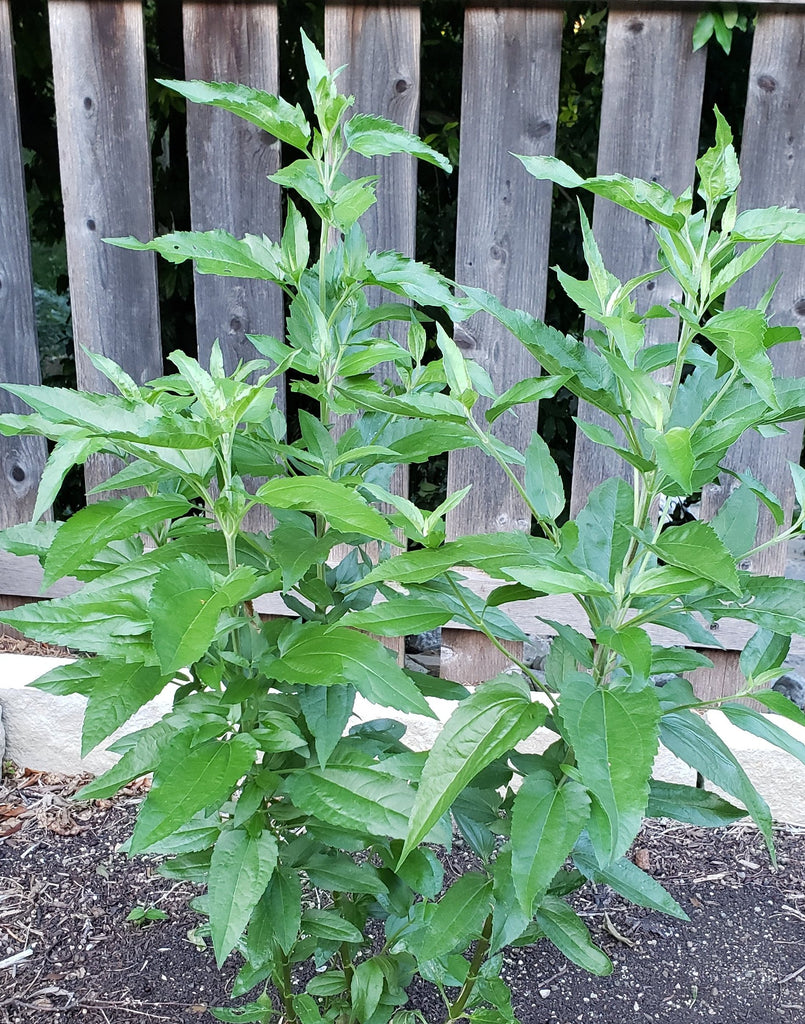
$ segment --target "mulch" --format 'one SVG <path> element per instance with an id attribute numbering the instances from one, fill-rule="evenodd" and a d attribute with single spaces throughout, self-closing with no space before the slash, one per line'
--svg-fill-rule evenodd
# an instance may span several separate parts
<path id="1" fill-rule="evenodd" d="M 85 779 L 14 769 L 0 781 L 0 1024 L 44 1024 L 84 1021 L 100 1024 L 146 1024 L 151 1021 L 184 1024 L 211 1021 L 208 1006 L 228 1005 L 227 988 L 238 968 L 234 953 L 218 973 L 210 950 L 196 931 L 202 920 L 189 905 L 199 888 L 159 876 L 152 860 L 127 858 L 116 850 L 129 833 L 147 783 L 133 784 L 112 800 L 79 803 L 71 798 Z M 632 857 L 670 890 L 691 917 L 689 924 L 629 905 L 603 885 L 588 885 L 574 896 L 574 905 L 616 965 L 613 975 L 604 979 L 587 976 L 546 943 L 506 953 L 502 974 L 513 989 L 515 1010 L 523 1024 L 628 1024 L 649 1021 L 771 1024 L 805 1022 L 805 829 L 781 827 L 777 829 L 778 868 L 772 868 L 757 829 L 747 824 L 714 831 L 665 822 L 647 823 L 632 849 Z M 421 983 L 412 988 L 412 1003 L 434 1024 L 444 1019 L 444 1009 L 431 987 Z M 159 908 L 167 919 L 143 926 L 125 921 L 133 907 Z M 445 858 L 449 876 L 462 872 L 472 860 L 459 841 Z"/>

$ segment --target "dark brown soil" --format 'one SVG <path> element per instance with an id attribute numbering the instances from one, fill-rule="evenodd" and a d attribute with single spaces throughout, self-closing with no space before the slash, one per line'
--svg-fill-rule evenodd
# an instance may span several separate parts
<path id="1" fill-rule="evenodd" d="M 115 850 L 129 831 L 143 789 L 134 785 L 113 801 L 78 804 L 69 799 L 82 780 L 19 771 L 0 785 L 0 1024 L 44 1024 L 85 1021 L 95 1024 L 133 1024 L 157 1021 L 187 1024 L 212 1020 L 206 1007 L 227 1004 L 227 986 L 238 966 L 233 955 L 220 975 L 209 950 L 201 948 L 192 931 L 201 921 L 188 905 L 198 889 L 160 877 L 146 860 L 129 861 Z M 629 906 L 604 886 L 586 887 L 574 899 L 597 941 L 615 961 L 615 973 L 605 980 L 588 977 L 545 943 L 508 953 L 502 973 L 513 989 L 515 1010 L 523 1024 L 626 1024 L 648 1021 L 772 1024 L 805 1022 L 805 829 L 778 829 L 779 869 L 772 870 L 757 830 L 747 825 L 717 832 L 654 822 L 643 830 L 631 855 L 669 888 L 691 917 L 689 924 Z M 445 1015 L 433 992 L 423 985 L 412 992 L 413 1003 L 435 1024 Z M 125 921 L 135 906 L 164 910 L 168 919 L 142 927 Z M 448 857 L 448 868 L 458 873 L 468 860 L 460 845 Z"/>

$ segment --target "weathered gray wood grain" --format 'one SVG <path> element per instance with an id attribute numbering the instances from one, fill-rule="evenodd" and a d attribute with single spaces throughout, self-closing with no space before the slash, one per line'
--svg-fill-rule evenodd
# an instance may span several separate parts
<path id="1" fill-rule="evenodd" d="M 803 83 L 805 79 L 805 21 L 801 14 L 763 13 L 759 15 L 754 39 L 741 153 L 742 182 L 738 196 L 741 210 L 775 205 L 805 209 L 805 119 L 803 115 Z M 772 324 L 794 325 L 805 331 L 805 250 L 802 246 L 777 246 L 727 294 L 727 306 L 755 306 L 775 278 L 781 278 L 769 310 Z M 795 498 L 787 460 L 798 463 L 802 447 L 803 423 L 789 424 L 787 435 L 768 440 L 750 432 L 731 449 L 724 463 L 737 471 L 748 468 L 777 494 L 789 515 Z M 786 377 L 805 376 L 805 341 L 776 346 L 770 353 L 778 375 Z M 757 573 L 782 575 L 785 565 L 785 544 L 769 547 L 751 559 L 748 568 Z M 711 518 L 737 482 L 723 473 L 721 486 L 707 487 L 703 500 L 705 518 Z M 775 531 L 771 515 L 763 508 L 757 542 L 766 541 Z"/>
<path id="2" fill-rule="evenodd" d="M 705 66 L 705 50 L 692 53 L 692 33 L 698 13 L 666 10 L 647 4 L 610 11 L 608 21 L 597 173 L 616 173 L 657 181 L 677 194 L 693 183 Z M 594 231 L 607 267 L 623 281 L 656 267 L 657 245 L 648 222 L 596 196 L 593 220 Z M 591 490 L 611 476 L 631 472 L 617 455 L 593 443 L 578 431 L 575 452 L 571 509 L 574 514 L 585 504 Z M 640 286 L 634 294 L 640 310 L 679 297 L 669 277 L 664 277 Z M 676 337 L 676 320 L 653 320 L 650 342 L 673 341 Z M 611 425 L 609 419 L 582 401 L 578 415 L 583 421 Z"/>
<path id="3" fill-rule="evenodd" d="M 40 378 L 24 176 L 23 171 L 11 21 L 8 0 L 0 0 L 0 137 L 4 141 L 0 147 L 0 340 L 0 381 L 12 383 L 37 384 Z M 28 520 L 34 508 L 38 483 L 46 457 L 45 439 L 30 437 L 8 438 L 0 437 L 0 528 Z M 19 413 L 30 411 L 26 403 L 0 390 L 0 411 Z M 13 580 L 4 580 L 4 589 L 13 591 Z"/>
<path id="4" fill-rule="evenodd" d="M 551 184 L 533 180 L 511 154 L 552 155 L 555 141 L 563 12 L 558 7 L 544 4 L 544 9 L 485 9 L 469 5 L 465 13 L 456 263 L 457 282 L 487 289 L 507 304 L 541 316 L 544 310 L 550 224 Z M 448 464 L 448 492 L 473 484 L 469 494 L 447 517 L 447 537 L 498 530 L 530 530 L 530 514 L 500 469 L 475 450 L 451 453 Z M 481 314 L 455 327 L 454 338 L 466 355 L 480 363 L 490 374 L 499 393 L 525 377 L 538 375 L 541 369 L 524 347 L 488 316 Z M 506 666 L 508 659 L 482 636 L 445 628 L 442 642 L 454 655 L 442 661 L 442 675 L 468 684 L 492 676 Z M 502 440 L 523 450 L 536 426 L 537 408 L 535 404 L 498 419 L 494 431 Z M 482 399 L 474 413 L 480 417 L 489 403 Z M 516 656 L 522 653 L 520 643 L 511 647 Z"/>
<path id="5" fill-rule="evenodd" d="M 136 381 L 145 381 L 162 374 L 155 257 L 153 253 L 132 252 L 104 244 L 102 238 L 129 235 L 150 240 L 154 225 L 146 92 L 143 14 L 139 0 L 50 0 L 49 8 L 60 163 L 78 383 L 84 390 L 109 391 L 111 386 L 91 365 L 81 346 L 105 354 L 121 364 Z M 102 457 L 87 467 L 88 486 L 102 481 L 113 469 L 111 460 Z"/>
<path id="6" fill-rule="evenodd" d="M 488 289 L 510 306 L 522 308 L 539 317 L 544 312 L 552 185 L 532 179 L 511 153 L 542 155 L 554 153 L 563 12 L 557 7 L 545 5 L 543 9 L 486 9 L 469 6 L 465 14 L 456 267 L 457 282 Z M 450 454 L 447 489 L 452 492 L 472 483 L 473 491 L 448 517 L 448 535 L 531 528 L 528 512 L 501 472 L 477 451 L 463 451 Z M 539 374 L 539 367 L 522 345 L 484 313 L 456 326 L 455 339 L 466 355 L 488 369 L 500 393 L 522 378 Z M 495 431 L 507 444 L 526 446 L 537 421 L 535 405 L 498 419 Z M 489 402 L 478 403 L 479 416 Z"/>
<path id="7" fill-rule="evenodd" d="M 224 229 L 241 238 L 245 233 L 264 234 L 276 241 L 281 235 L 280 187 L 266 180 L 280 165 L 280 144 L 272 136 L 227 111 L 187 102 L 188 152 L 192 226 L 194 230 Z M 205 2 L 184 3 L 185 74 L 188 79 L 241 83 L 275 94 L 279 85 L 277 4 L 271 3 L 252 4 Z M 284 337 L 283 300 L 280 288 L 267 282 L 194 274 L 198 347 L 201 360 L 206 363 L 214 340 L 219 338 L 228 372 L 241 360 L 253 359 L 257 354 L 245 335 L 249 333 Z M 284 409 L 284 384 L 278 381 L 278 402 Z"/>

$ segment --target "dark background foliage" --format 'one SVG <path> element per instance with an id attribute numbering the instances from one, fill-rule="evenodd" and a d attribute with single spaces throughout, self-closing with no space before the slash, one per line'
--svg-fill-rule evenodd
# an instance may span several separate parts
<path id="1" fill-rule="evenodd" d="M 43 381 L 67 386 L 75 384 L 63 218 L 59 178 L 51 61 L 46 0 L 11 0 L 31 232 L 36 303 Z M 146 0 L 145 9 L 156 232 L 190 228 L 184 101 L 155 82 L 156 77 L 184 78 L 180 0 Z M 607 11 L 604 3 L 577 0 L 566 5 L 556 154 L 585 176 L 595 172 L 602 88 Z M 458 165 L 461 115 L 461 74 L 464 6 L 456 0 L 422 0 L 422 68 L 420 134 Z M 458 174 L 447 176 L 428 164 L 419 167 L 417 256 L 451 277 L 454 271 Z M 714 128 L 713 107 L 717 103 L 740 137 L 752 28 L 746 33 L 735 32 L 731 56 L 710 43 L 700 150 L 710 144 Z M 305 102 L 305 76 L 298 32 L 302 27 L 321 49 L 324 43 L 324 0 L 280 0 L 281 92 L 289 100 Z M 195 346 L 192 273 L 189 264 L 174 265 L 163 262 L 158 265 L 164 353 L 179 347 L 192 354 Z M 557 188 L 552 217 L 550 266 L 558 265 L 574 276 L 585 277 L 574 195 Z M 572 396 L 563 391 L 540 407 L 540 429 L 567 479 L 571 472 L 574 438 Z M 550 274 L 545 319 L 552 325 L 577 334 L 583 329 L 578 312 Z M 439 500 L 444 488 L 445 463 L 437 459 L 414 478 L 414 496 L 427 506 Z M 78 478 L 65 500 L 65 511 L 82 500 Z"/>

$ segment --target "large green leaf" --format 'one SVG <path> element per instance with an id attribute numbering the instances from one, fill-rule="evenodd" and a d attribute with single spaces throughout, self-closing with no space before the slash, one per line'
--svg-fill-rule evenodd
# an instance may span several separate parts
<path id="1" fill-rule="evenodd" d="M 80 799 L 102 799 L 113 795 L 123 786 L 135 779 L 147 774 L 155 769 L 161 758 L 167 745 L 176 739 L 177 731 L 168 721 L 162 720 L 147 728 L 128 735 L 127 740 L 131 744 L 116 764 L 102 775 L 79 790 Z"/>
<path id="2" fill-rule="evenodd" d="M 207 650 L 215 635 L 220 614 L 245 598 L 252 590 L 256 577 L 254 570 L 244 567 L 235 571 L 230 577 L 222 581 L 216 578 L 206 564 L 199 559 L 183 555 L 159 574 L 154 584 L 148 606 L 153 623 L 152 632 L 153 643 L 164 673 L 172 673 L 198 660 Z"/>
<path id="3" fill-rule="evenodd" d="M 801 726 L 805 727 L 805 713 L 785 695 L 775 690 L 767 690 L 752 693 L 753 698 L 774 713 L 780 715 Z"/>
<path id="4" fill-rule="evenodd" d="M 385 156 L 397 153 L 407 153 L 436 166 L 449 173 L 453 169 L 447 159 L 400 125 L 375 115 L 365 114 L 357 114 L 344 124 L 344 138 L 350 149 L 366 157 Z"/>
<path id="5" fill-rule="evenodd" d="M 276 138 L 300 150 L 306 151 L 311 132 L 303 111 L 299 105 L 293 106 L 278 96 L 261 91 L 242 84 L 167 80 L 157 79 L 159 83 L 177 92 L 193 102 L 223 108 L 256 125 Z"/>
<path id="6" fill-rule="evenodd" d="M 514 799 L 511 827 L 511 870 L 514 887 L 521 907 L 528 918 L 532 916 L 534 902 L 546 893 L 556 873 L 561 867 L 577 839 L 590 813 L 590 798 L 582 787 L 570 780 L 560 786 L 548 771 L 538 771 L 527 776 Z"/>
<path id="7" fill-rule="evenodd" d="M 586 926 L 570 907 L 561 899 L 551 896 L 546 896 L 536 914 L 536 921 L 549 940 L 574 963 L 593 974 L 600 976 L 606 976 L 612 973 L 613 966 L 609 958 L 592 941 Z"/>
<path id="8" fill-rule="evenodd" d="M 171 676 L 165 676 L 158 666 L 149 666 L 98 657 L 80 659 L 69 664 L 58 666 L 31 684 L 44 692 L 60 695 L 79 693 L 88 697 L 82 732 L 82 757 L 87 754 L 129 719 L 136 711 L 162 691 L 171 681 Z"/>
<path id="9" fill-rule="evenodd" d="M 717 348 L 739 367 L 744 376 L 752 383 L 761 397 L 774 409 L 778 405 L 773 383 L 774 369 L 766 350 L 765 339 L 767 324 L 764 314 L 759 309 L 732 308 L 716 314 L 700 329 L 702 334 L 715 344 Z"/>
<path id="10" fill-rule="evenodd" d="M 493 423 L 497 418 L 510 409 L 519 404 L 529 404 L 553 397 L 561 387 L 565 385 L 570 378 L 570 374 L 562 374 L 528 378 L 516 382 L 486 410 L 485 417 L 489 423 Z"/>
<path id="11" fill-rule="evenodd" d="M 741 591 L 733 557 L 710 525 L 704 522 L 694 521 L 664 531 L 650 547 L 660 557 L 669 564 L 689 571 L 703 578 L 719 584 L 736 595 L 740 595 Z"/>
<path id="12" fill-rule="evenodd" d="M 526 454 L 524 486 L 534 512 L 539 519 L 555 520 L 561 513 L 565 505 L 565 497 L 564 488 L 558 468 L 545 442 L 537 432 L 533 432 Z"/>
<path id="13" fill-rule="evenodd" d="M 274 509 L 293 509 L 320 514 L 325 517 L 333 528 L 345 533 L 361 533 L 371 538 L 394 543 L 395 537 L 391 528 L 381 514 L 366 502 L 355 489 L 325 477 L 307 477 L 277 478 L 269 481 L 258 489 L 255 498 L 262 504 Z"/>
<path id="14" fill-rule="evenodd" d="M 410 827 L 401 859 L 405 858 L 420 842 L 461 792 L 483 768 L 508 751 L 542 724 L 546 715 L 545 706 L 533 702 L 526 683 L 517 677 L 504 675 L 483 684 L 476 692 L 459 704 L 435 741 L 422 773 L 415 803 L 411 813 Z"/>
<path id="15" fill-rule="evenodd" d="M 349 684 L 368 699 L 382 706 L 391 707 L 400 711 L 434 717 L 434 713 L 409 678 L 399 666 L 393 653 L 378 641 L 358 631 L 339 625 L 331 625 L 309 622 L 288 630 L 280 639 L 281 657 L 272 661 L 267 668 L 275 677 L 292 683 L 330 686 Z"/>
<path id="16" fill-rule="evenodd" d="M 759 516 L 758 501 L 750 487 L 742 484 L 731 491 L 727 499 L 711 521 L 711 525 L 724 545 L 735 559 L 739 559 L 754 546 Z"/>
<path id="17" fill-rule="evenodd" d="M 492 880 L 477 872 L 465 872 L 453 883 L 439 901 L 426 916 L 426 927 L 419 935 L 415 944 L 417 958 L 421 961 L 426 961 L 449 952 L 458 947 L 463 949 L 480 934 L 483 924 L 491 909 Z"/>
<path id="18" fill-rule="evenodd" d="M 674 898 L 651 876 L 647 874 L 626 858 L 619 859 L 602 868 L 598 863 L 592 845 L 586 836 L 582 836 L 572 853 L 573 861 L 582 873 L 589 879 L 609 886 L 629 900 L 633 904 L 658 910 L 681 920 L 690 920 Z"/>
<path id="19" fill-rule="evenodd" d="M 792 635 L 805 631 L 805 581 L 775 577 L 747 576 L 743 580 L 745 593 L 751 600 L 745 605 L 731 603 L 720 608 L 713 609 L 716 615 L 747 620 L 777 633 Z"/>
<path id="20" fill-rule="evenodd" d="M 95 502 L 76 512 L 59 529 L 44 564 L 43 587 L 47 587 L 60 578 L 69 574 L 92 559 L 94 555 L 113 541 L 125 539 L 167 520 L 182 517 L 192 507 L 186 499 L 177 495 L 119 499 Z"/>
<path id="21" fill-rule="evenodd" d="M 269 957 L 275 941 L 284 953 L 288 954 L 297 940 L 301 919 L 301 881 L 297 870 L 277 865 L 262 896 L 249 921 L 246 950 L 251 963 L 262 963 Z"/>
<path id="22" fill-rule="evenodd" d="M 172 264 L 192 260 L 198 273 L 237 278 L 282 281 L 282 274 L 279 264 L 280 253 L 278 247 L 267 240 L 248 235 L 243 239 L 238 239 L 225 230 L 216 229 L 207 231 L 187 231 L 173 232 L 144 243 L 130 236 L 104 240 L 119 247 L 139 251 L 155 251 Z"/>
<path id="23" fill-rule="evenodd" d="M 306 859 L 300 866 L 308 876 L 312 884 L 318 889 L 333 892 L 347 892 L 354 893 L 383 894 L 389 891 L 378 875 L 377 869 L 370 864 L 358 864 L 346 854 L 336 851 L 314 854 Z"/>
<path id="24" fill-rule="evenodd" d="M 646 816 L 654 818 L 664 817 L 683 822 L 705 827 L 721 827 L 746 817 L 746 811 L 729 803 L 716 794 L 704 789 L 652 779 L 650 796 Z"/>
<path id="25" fill-rule="evenodd" d="M 408 815 L 412 807 L 414 792 L 408 783 L 376 769 L 357 765 L 341 766 L 330 765 L 325 769 L 311 768 L 288 777 L 284 785 L 285 792 L 299 809 L 329 824 L 349 830 L 393 838 L 404 838 L 408 829 Z"/>
<path id="26" fill-rule="evenodd" d="M 320 685 L 299 686 L 298 697 L 301 709 L 308 727 L 314 738 L 314 744 L 320 767 L 324 767 L 344 733 L 354 706 L 355 690 L 351 685 L 332 686 Z"/>
<path id="27" fill-rule="evenodd" d="M 353 1011 L 358 1021 L 369 1022 L 377 1009 L 385 986 L 385 976 L 380 964 L 375 957 L 362 961 L 355 967 L 350 986 L 350 993 Z"/>
<path id="28" fill-rule="evenodd" d="M 586 506 L 579 513 L 576 520 L 579 532 L 579 544 L 573 558 L 583 557 L 582 565 L 603 581 L 613 582 L 616 575 L 622 568 L 632 538 L 623 525 L 632 523 L 634 508 L 634 494 L 632 489 L 621 477 L 614 477 L 604 482 L 591 493 Z"/>
<path id="29" fill-rule="evenodd" d="M 265 829 L 256 837 L 241 829 L 232 829 L 222 833 L 214 847 L 210 867 L 207 903 L 213 947 L 219 968 L 240 939 L 254 910 L 264 893 L 277 863 L 278 847 L 273 834 Z"/>
<path id="30" fill-rule="evenodd" d="M 672 229 L 681 227 L 685 217 L 680 213 L 675 212 L 675 196 L 658 183 L 626 178 L 621 174 L 604 175 L 583 179 L 565 163 L 551 156 L 523 156 L 515 154 L 530 174 L 541 180 L 549 180 L 565 187 L 582 188 L 601 196 L 650 221 Z"/>
<path id="31" fill-rule="evenodd" d="M 699 174 L 699 192 L 711 206 L 736 192 L 741 179 L 737 155 L 732 144 L 732 135 L 729 125 L 716 107 L 716 133 L 714 146 L 707 150 L 696 162 L 696 167 Z M 718 26 L 724 22 L 715 19 L 714 24 L 718 32 Z"/>
<path id="32" fill-rule="evenodd" d="M 361 584 L 378 582 L 421 583 L 434 579 L 446 570 L 455 566 L 471 566 L 494 576 L 507 564 L 527 563 L 537 559 L 549 557 L 556 551 L 551 543 L 540 538 L 531 538 L 519 532 L 502 532 L 489 534 L 468 536 L 446 543 L 437 549 L 412 551 L 381 562 L 362 579 Z"/>
<path id="33" fill-rule="evenodd" d="M 732 724 L 741 729 L 752 734 L 781 749 L 805 764 L 805 743 L 797 739 L 765 715 L 751 708 L 735 703 L 728 702 L 720 705 L 720 709 Z"/>
<path id="34" fill-rule="evenodd" d="M 576 673 L 566 678 L 562 686 L 560 710 L 566 741 L 574 748 L 582 783 L 594 797 L 588 829 L 600 863 L 607 864 L 624 853 L 639 829 L 648 799 L 651 769 L 658 750 L 659 703 L 653 688 L 630 690 L 619 686 L 597 687 L 589 675 Z"/>
<path id="35" fill-rule="evenodd" d="M 222 803 L 230 797 L 239 780 L 253 764 L 257 745 L 251 737 L 241 733 L 224 742 L 213 738 L 187 750 L 180 745 L 173 757 L 166 754 L 155 771 L 152 787 L 140 810 L 131 843 L 131 853 L 136 854 L 170 834 L 204 808 Z"/>
<path id="36" fill-rule="evenodd" d="M 588 575 L 538 563 L 533 565 L 508 565 L 502 570 L 507 576 L 536 592 L 547 594 L 561 594 L 565 593 L 604 596 L 612 592 L 609 585 L 593 579 Z"/>
<path id="37" fill-rule="evenodd" d="M 433 629 L 449 621 L 451 617 L 450 610 L 435 606 L 429 600 L 410 597 L 392 597 L 387 600 L 360 611 L 350 612 L 340 620 L 342 625 L 360 629 L 365 629 L 381 636 L 402 636 L 413 635 Z"/>
<path id="38" fill-rule="evenodd" d="M 724 742 L 701 716 L 690 710 L 682 710 L 663 715 L 660 734 L 663 744 L 674 754 L 720 788 L 741 801 L 763 833 L 770 852 L 773 857 L 773 839 L 771 814 L 767 804 L 757 791 L 744 770 Z"/>

